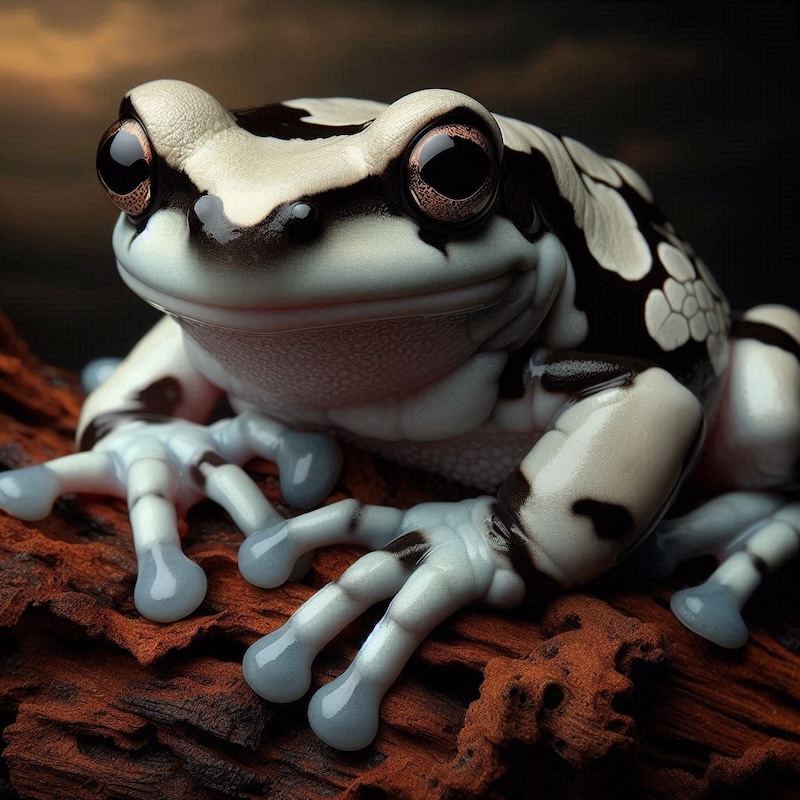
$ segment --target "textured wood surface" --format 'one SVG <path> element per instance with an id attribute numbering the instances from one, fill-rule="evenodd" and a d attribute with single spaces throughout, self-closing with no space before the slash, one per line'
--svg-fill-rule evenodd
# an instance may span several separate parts
<path id="1" fill-rule="evenodd" d="M 193 509 L 183 531 L 186 550 L 209 574 L 209 594 L 196 614 L 175 624 L 161 625 L 139 618 L 132 605 L 135 561 L 124 505 L 106 498 L 64 498 L 44 522 L 26 523 L 0 515 L 0 798 L 126 798 L 401 798 L 800 798 L 800 602 L 795 561 L 758 595 L 747 612 L 753 635 L 744 649 L 729 653 L 699 640 L 676 622 L 667 608 L 671 591 L 702 574 L 704 565 L 692 565 L 672 580 L 648 585 L 628 566 L 578 594 L 564 595 L 544 608 L 501 614 L 472 608 L 456 616 L 424 643 L 384 702 L 379 737 L 361 753 L 342 754 L 318 742 L 307 726 L 304 700 L 281 707 L 260 701 L 244 683 L 239 663 L 247 644 L 281 624 L 304 600 L 359 555 L 353 548 L 333 548 L 318 554 L 307 579 L 269 592 L 249 586 L 237 573 L 236 550 L 240 537 L 223 512 L 207 502 Z M 23 466 L 68 453 L 80 399 L 73 376 L 40 366 L 3 320 L 0 324 L 0 469 Z M 407 506 L 424 499 L 461 496 L 464 491 L 427 476 L 406 473 L 355 451 L 347 451 L 345 471 L 333 499 L 354 495 L 365 501 Z M 314 676 L 318 685 L 342 671 L 377 618 L 378 611 L 347 629 L 318 660 Z M 254 463 L 251 470 L 269 497 L 281 503 L 271 464 Z"/>

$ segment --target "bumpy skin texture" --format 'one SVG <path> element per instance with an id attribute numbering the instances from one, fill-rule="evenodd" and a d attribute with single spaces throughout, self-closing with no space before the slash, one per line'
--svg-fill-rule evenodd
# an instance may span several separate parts
<path id="1" fill-rule="evenodd" d="M 377 731 L 381 698 L 419 643 L 436 625 L 469 602 L 509 608 L 552 588 L 578 584 L 601 574 L 658 525 L 699 455 L 698 474 L 719 498 L 656 532 L 650 563 L 660 571 L 701 549 L 715 551 L 723 561 L 708 583 L 677 595 L 672 608 L 689 627 L 724 646 L 739 647 L 747 635 L 738 610 L 761 579 L 797 552 L 800 535 L 796 466 L 800 442 L 800 315 L 784 307 L 761 307 L 732 322 L 726 301 L 705 266 L 658 211 L 645 184 L 630 168 L 528 124 L 493 115 L 470 97 L 446 90 L 423 90 L 387 106 L 367 101 L 306 99 L 230 113 L 200 89 L 175 81 L 158 81 L 132 89 L 98 150 L 98 174 L 109 196 L 122 211 L 112 239 L 121 275 L 134 291 L 169 314 L 87 400 L 79 427 L 81 453 L 0 476 L 1 506 L 24 519 L 41 518 L 60 493 L 102 492 L 127 498 L 139 566 L 135 600 L 142 614 L 165 623 L 191 613 L 206 593 L 205 575 L 180 550 L 178 518 L 204 495 L 222 504 L 246 537 L 239 554 L 240 571 L 252 583 L 269 589 L 302 574 L 313 549 L 341 542 L 358 543 L 372 551 L 304 604 L 284 626 L 252 645 L 244 661 L 245 678 L 260 695 L 284 703 L 307 692 L 312 659 L 342 628 L 379 600 L 394 599 L 347 672 L 311 698 L 310 723 L 323 740 L 343 750 L 366 747 Z M 339 473 L 340 455 L 332 435 L 348 438 L 402 463 L 428 468 L 489 493 L 458 503 L 428 503 L 403 511 L 345 501 L 283 522 L 241 467 L 256 455 L 277 461 L 285 500 L 303 509 L 325 498 Z M 235 416 L 204 425 L 221 392 L 230 400 Z"/>

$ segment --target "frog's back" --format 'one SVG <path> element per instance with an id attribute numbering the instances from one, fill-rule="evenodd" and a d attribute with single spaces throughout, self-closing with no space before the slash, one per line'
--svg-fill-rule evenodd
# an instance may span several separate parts
<path id="1" fill-rule="evenodd" d="M 576 278 L 575 304 L 588 315 L 588 335 L 579 348 L 583 351 L 644 358 L 666 369 L 703 399 L 725 369 L 728 357 L 729 307 L 719 287 L 703 263 L 654 204 L 652 194 L 640 176 L 626 164 L 600 156 L 574 139 L 556 136 L 534 126 L 497 115 L 504 139 L 509 166 L 528 180 L 547 225 L 559 237 L 569 255 Z"/>

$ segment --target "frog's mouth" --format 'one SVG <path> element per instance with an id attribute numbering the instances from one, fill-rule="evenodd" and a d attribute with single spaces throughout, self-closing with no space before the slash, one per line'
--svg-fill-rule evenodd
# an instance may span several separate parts
<path id="1" fill-rule="evenodd" d="M 152 306 L 169 315 L 209 326 L 233 330 L 269 333 L 344 325 L 371 321 L 415 317 L 460 315 L 487 310 L 531 294 L 535 284 L 535 274 L 531 271 L 514 271 L 470 285 L 413 295 L 374 299 L 358 299 L 350 301 L 277 307 L 261 306 L 223 306 L 202 303 L 172 296 L 144 283 L 118 263 L 119 273 L 130 288 Z"/>
<path id="2" fill-rule="evenodd" d="M 541 272 L 551 272 L 541 241 L 531 243 L 519 236 L 511 221 L 494 217 L 477 233 L 433 247 L 421 239 L 416 225 L 401 217 L 351 220 L 329 226 L 321 238 L 306 246 L 286 250 L 251 246 L 221 251 L 211 260 L 188 239 L 185 220 L 170 210 L 151 217 L 145 230 L 138 233 L 122 216 L 113 235 L 120 273 L 131 289 L 152 305 L 172 315 L 227 329 L 265 332 L 344 325 L 372 320 L 461 313 L 496 307 L 500 304 L 516 304 L 521 293 L 530 298 Z"/>

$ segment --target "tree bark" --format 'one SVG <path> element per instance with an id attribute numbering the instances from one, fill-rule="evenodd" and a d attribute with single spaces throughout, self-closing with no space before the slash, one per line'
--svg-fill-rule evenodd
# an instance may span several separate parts
<path id="1" fill-rule="evenodd" d="M 61 499 L 47 520 L 26 524 L 0 512 L 0 798 L 94 799 L 343 798 L 664 798 L 800 797 L 800 605 L 795 561 L 759 592 L 747 610 L 752 636 L 744 649 L 727 653 L 689 633 L 672 617 L 667 603 L 673 590 L 703 576 L 708 564 L 691 564 L 671 580 L 647 584 L 623 567 L 580 593 L 564 595 L 544 607 L 505 614 L 474 608 L 454 616 L 421 646 L 383 703 L 381 728 L 375 743 L 359 753 L 339 753 L 316 740 L 305 718 L 306 699 L 281 707 L 255 697 L 242 678 L 240 662 L 247 645 L 281 624 L 314 591 L 338 575 L 360 553 L 352 547 L 331 548 L 317 554 L 307 579 L 271 591 L 259 590 L 242 580 L 235 559 L 240 536 L 222 511 L 208 502 L 193 508 L 183 529 L 185 550 L 209 575 L 208 598 L 190 618 L 166 626 L 140 618 L 132 605 L 135 561 L 125 506 L 111 499 L 84 496 Z M 74 376 L 38 364 L 4 319 L 0 319 L 0 469 L 16 468 L 70 453 L 81 398 Z M 331 501 L 354 495 L 365 502 L 407 506 L 426 500 L 463 497 L 470 493 L 443 480 L 397 468 L 355 450 L 347 450 L 344 474 Z M 378 617 L 376 613 L 348 628 L 316 661 L 315 684 L 324 683 L 343 670 Z M 283 511 L 273 465 L 255 461 L 249 468 L 265 492 Z"/>

